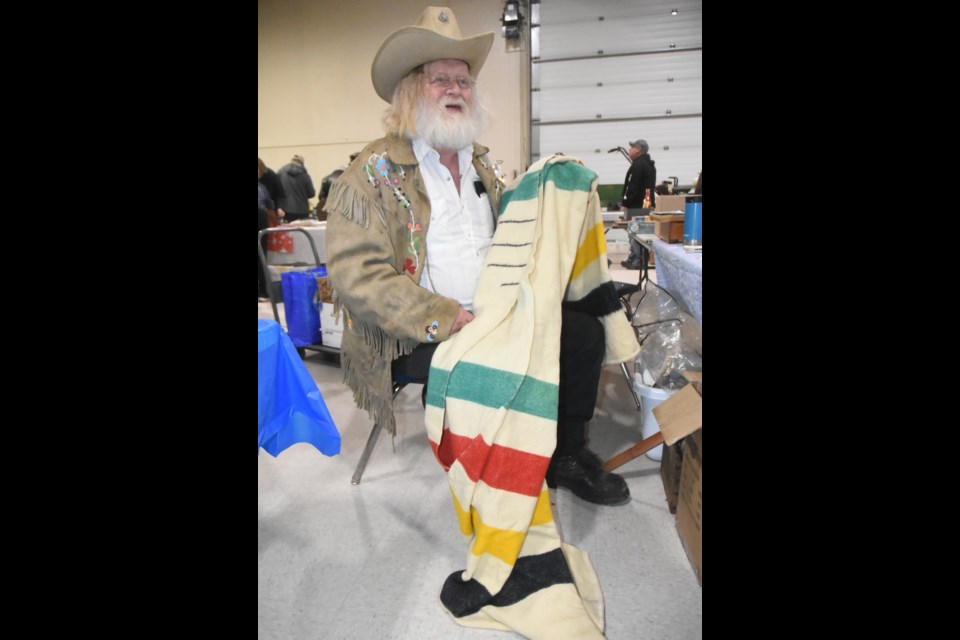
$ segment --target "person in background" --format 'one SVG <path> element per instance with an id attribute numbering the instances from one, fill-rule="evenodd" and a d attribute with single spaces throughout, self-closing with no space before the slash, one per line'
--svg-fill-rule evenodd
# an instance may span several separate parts
<path id="1" fill-rule="evenodd" d="M 342 167 L 336 169 L 326 176 L 324 178 L 322 182 L 319 198 L 324 201 L 325 201 L 329 194 L 329 192 L 332 182 L 342 174 L 346 167 Z"/>
<path id="2" fill-rule="evenodd" d="M 260 174 L 258 169 L 258 232 L 269 227 L 268 216 L 268 211 L 274 208 L 275 204 L 271 198 L 268 190 L 264 184 L 259 180 Z M 264 272 L 258 254 L 258 301 L 268 298 L 267 287 L 266 289 L 267 276 Z M 261 240 L 261 246 L 266 256 L 266 235 Z"/>
<path id="3" fill-rule="evenodd" d="M 308 218 L 310 214 L 309 199 L 315 197 L 316 193 L 312 180 L 304 165 L 304 158 L 299 155 L 294 155 L 289 163 L 283 166 L 278 173 L 285 193 L 279 202 L 286 215 L 287 222 Z"/>
<path id="4" fill-rule="evenodd" d="M 317 215 L 317 219 L 323 221 L 327 220 L 327 214 L 324 210 L 329 193 L 330 188 L 334 180 L 342 174 L 346 167 L 340 166 L 323 179 L 319 196 L 319 200 L 316 209 Z M 359 152 L 355 152 L 349 155 L 349 163 L 352 163 L 359 154 Z"/>
<path id="5" fill-rule="evenodd" d="M 280 223 L 284 217 L 284 212 L 282 208 L 276 208 L 276 204 L 279 203 L 284 194 L 284 190 L 280 180 L 277 174 L 263 163 L 262 159 L 258 158 L 258 182 L 264 185 L 268 192 L 269 196 L 273 203 L 268 211 L 268 226 L 273 227 Z"/>
<path id="6" fill-rule="evenodd" d="M 324 209 L 332 182 L 342 174 L 346 167 L 341 166 L 323 178 L 321 185 L 321 189 L 318 197 L 317 212 L 317 219 L 322 221 L 327 219 L 327 215 Z M 353 154 L 350 160 L 352 161 L 356 154 Z"/>
<path id="7" fill-rule="evenodd" d="M 655 208 L 656 196 L 655 188 L 656 184 L 656 172 L 655 163 L 648 154 L 649 146 L 646 140 L 640 139 L 629 143 L 629 154 L 632 160 L 631 167 L 626 174 L 621 205 L 621 211 L 627 213 L 628 218 L 638 215 L 645 215 Z M 642 265 L 643 250 L 639 243 L 630 238 L 631 249 L 627 259 L 620 264 L 629 269 L 640 269 Z M 650 191 L 650 201 L 645 205 L 646 189 Z"/>
<path id="8" fill-rule="evenodd" d="M 474 319 L 473 299 L 485 257 L 494 233 L 502 185 L 484 147 L 474 142 L 486 127 L 487 113 L 475 81 L 492 45 L 493 33 L 462 39 L 452 11 L 444 7 L 427 7 L 416 26 L 401 30 L 404 37 L 387 38 L 372 64 L 372 79 L 377 94 L 391 105 L 383 118 L 387 136 L 369 144 L 332 185 L 326 205 L 328 216 L 328 271 L 336 296 L 348 318 L 341 347 L 344 381 L 352 388 L 357 404 L 393 429 L 391 374 L 426 379 L 435 348 Z M 586 423 L 593 418 L 605 345 L 604 327 L 594 315 L 557 308 L 556 319 L 562 319 L 557 444 L 546 476 L 549 487 L 564 486 L 586 502 L 611 505 L 629 502 L 629 490 L 622 476 L 601 470 L 602 460 L 586 447 Z"/>

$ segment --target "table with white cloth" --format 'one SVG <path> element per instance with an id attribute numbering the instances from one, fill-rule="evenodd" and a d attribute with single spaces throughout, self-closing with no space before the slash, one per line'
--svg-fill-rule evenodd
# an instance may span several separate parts
<path id="1" fill-rule="evenodd" d="M 308 240 L 305 235 L 297 231 L 285 233 L 274 233 L 267 236 L 267 265 L 279 265 L 306 264 L 312 266 L 317 264 Z M 321 264 L 326 263 L 326 222 L 314 222 L 310 225 L 282 225 L 273 229 L 302 229 L 308 233 L 315 243 Z"/>
<path id="2" fill-rule="evenodd" d="M 657 280 L 657 284 L 673 295 L 681 306 L 694 317 L 698 325 L 702 328 L 702 252 L 687 252 L 681 243 L 670 244 L 656 238 L 653 243 Z"/>

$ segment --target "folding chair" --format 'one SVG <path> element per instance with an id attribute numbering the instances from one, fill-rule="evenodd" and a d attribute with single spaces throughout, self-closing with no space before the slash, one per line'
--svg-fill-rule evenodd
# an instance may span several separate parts
<path id="1" fill-rule="evenodd" d="M 359 485 L 366 466 L 383 428 L 383 422 L 379 421 L 374 423 L 366 445 L 350 482 L 354 485 Z M 415 378 L 396 374 L 393 378 L 393 394 L 391 400 L 392 403 L 399 392 L 409 384 L 419 384 L 424 385 L 428 382 L 426 378 Z"/>

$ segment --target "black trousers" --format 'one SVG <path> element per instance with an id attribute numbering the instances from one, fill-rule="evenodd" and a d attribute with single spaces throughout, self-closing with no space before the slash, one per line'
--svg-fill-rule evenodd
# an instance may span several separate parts
<path id="1" fill-rule="evenodd" d="M 560 345 L 560 368 L 557 446 L 553 459 L 572 454 L 586 445 L 585 425 L 592 418 L 597 397 L 604 350 L 604 328 L 597 318 L 582 312 L 563 309 Z M 392 371 L 394 379 L 413 381 L 427 378 L 432 357 L 439 343 L 422 343 L 413 352 L 394 361 Z"/>

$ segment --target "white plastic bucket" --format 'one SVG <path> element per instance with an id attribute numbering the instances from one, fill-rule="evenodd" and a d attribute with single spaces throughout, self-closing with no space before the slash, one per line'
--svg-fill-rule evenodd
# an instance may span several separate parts
<path id="1" fill-rule="evenodd" d="M 642 429 L 643 440 L 660 431 L 660 427 L 653 413 L 653 409 L 672 395 L 677 390 L 667 390 L 654 388 L 643 384 L 639 376 L 635 374 L 634 386 L 641 400 L 643 410 Z M 648 458 L 655 461 L 661 461 L 663 445 L 659 445 L 645 454 Z"/>

